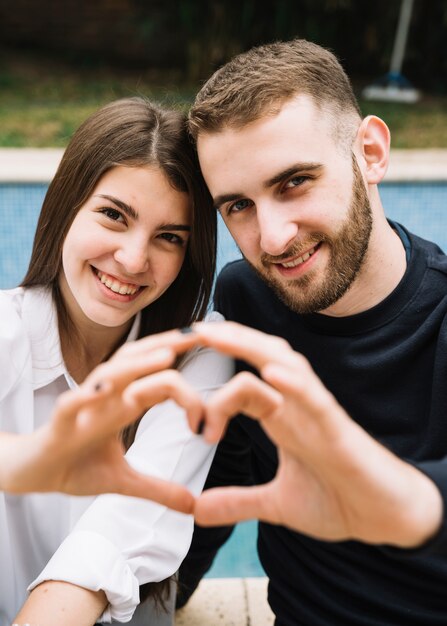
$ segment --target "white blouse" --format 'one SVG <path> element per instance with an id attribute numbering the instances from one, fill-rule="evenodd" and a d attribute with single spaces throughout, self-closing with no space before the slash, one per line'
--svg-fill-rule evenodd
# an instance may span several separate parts
<path id="1" fill-rule="evenodd" d="M 74 497 L 61 494 L 38 494 L 16 495 L 0 493 L 0 626 L 8 626 L 26 598 L 27 591 L 45 580 L 66 581 L 95 591 L 103 589 L 110 604 L 99 620 L 103 622 L 130 620 L 139 602 L 139 585 L 151 581 L 160 581 L 175 573 L 186 554 L 192 537 L 193 518 L 146 500 L 111 494 L 95 497 Z M 0 431 L 29 433 L 47 421 L 59 394 L 75 385 L 65 368 L 62 358 L 55 310 L 49 290 L 41 288 L 18 288 L 0 292 Z M 140 471 L 185 485 L 195 494 L 201 492 L 215 449 L 189 430 L 183 411 L 171 400 L 150 409 L 140 422 L 135 441 L 126 455 L 129 462 Z M 182 375 L 204 396 L 221 386 L 233 375 L 233 361 L 208 349 L 200 349 L 188 355 L 181 367 Z M 136 339 L 137 320 L 127 340 Z M 209 318 L 222 319 L 216 312 Z"/>

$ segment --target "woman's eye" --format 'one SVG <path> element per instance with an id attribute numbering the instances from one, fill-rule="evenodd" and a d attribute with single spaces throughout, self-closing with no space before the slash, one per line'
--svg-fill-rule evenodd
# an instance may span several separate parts
<path id="1" fill-rule="evenodd" d="M 110 207 L 106 207 L 100 210 L 100 212 L 108 218 L 112 220 L 117 222 L 120 221 L 124 222 L 124 219 L 122 214 L 116 209 Z"/>
<path id="2" fill-rule="evenodd" d="M 172 233 L 163 233 L 159 236 L 163 239 L 171 243 L 178 245 L 184 245 L 185 241 L 183 238 L 176 234 Z"/>
<path id="3" fill-rule="evenodd" d="M 229 206 L 227 210 L 227 214 L 240 212 L 244 210 L 252 205 L 251 201 L 247 199 L 242 199 L 235 202 Z"/>

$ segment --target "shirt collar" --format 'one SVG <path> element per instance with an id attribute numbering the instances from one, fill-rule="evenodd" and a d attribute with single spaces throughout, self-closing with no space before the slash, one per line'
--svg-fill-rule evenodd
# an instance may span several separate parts
<path id="1" fill-rule="evenodd" d="M 63 360 L 58 329 L 57 313 L 51 290 L 44 287 L 29 287 L 24 290 L 22 317 L 30 341 L 33 372 L 33 389 L 36 390 L 52 382 L 60 376 L 64 375 L 70 387 L 77 386 L 67 371 Z M 141 314 L 138 312 L 125 342 L 137 339 L 140 325 Z"/>

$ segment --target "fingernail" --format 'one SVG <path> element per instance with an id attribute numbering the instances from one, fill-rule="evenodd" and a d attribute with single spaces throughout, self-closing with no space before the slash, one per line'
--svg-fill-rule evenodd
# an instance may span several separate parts
<path id="1" fill-rule="evenodd" d="M 112 383 L 108 380 L 104 381 L 100 381 L 95 384 L 93 388 L 94 392 L 98 393 L 102 393 L 109 392 L 113 389 L 113 383 Z"/>
<path id="2" fill-rule="evenodd" d="M 194 330 L 190 327 L 184 327 L 180 329 L 179 328 L 181 334 L 189 334 L 194 332 Z"/>
<path id="3" fill-rule="evenodd" d="M 197 434 L 202 436 L 206 423 L 204 418 L 201 418 L 197 427 Z"/>

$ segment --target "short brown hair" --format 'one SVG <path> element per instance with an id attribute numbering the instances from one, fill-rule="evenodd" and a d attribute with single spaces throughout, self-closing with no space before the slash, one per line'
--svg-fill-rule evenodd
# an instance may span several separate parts
<path id="1" fill-rule="evenodd" d="M 213 74 L 199 92 L 189 114 L 189 130 L 195 140 L 200 132 L 209 133 L 218 132 L 226 127 L 240 128 L 270 113 L 278 112 L 283 103 L 298 95 L 303 94 L 310 96 L 319 108 L 334 113 L 339 125 L 340 119 L 350 119 L 353 127 L 358 125 L 360 111 L 348 77 L 334 54 L 323 47 L 302 39 L 297 39 L 287 42 L 277 42 L 257 47 L 238 55 Z"/>

